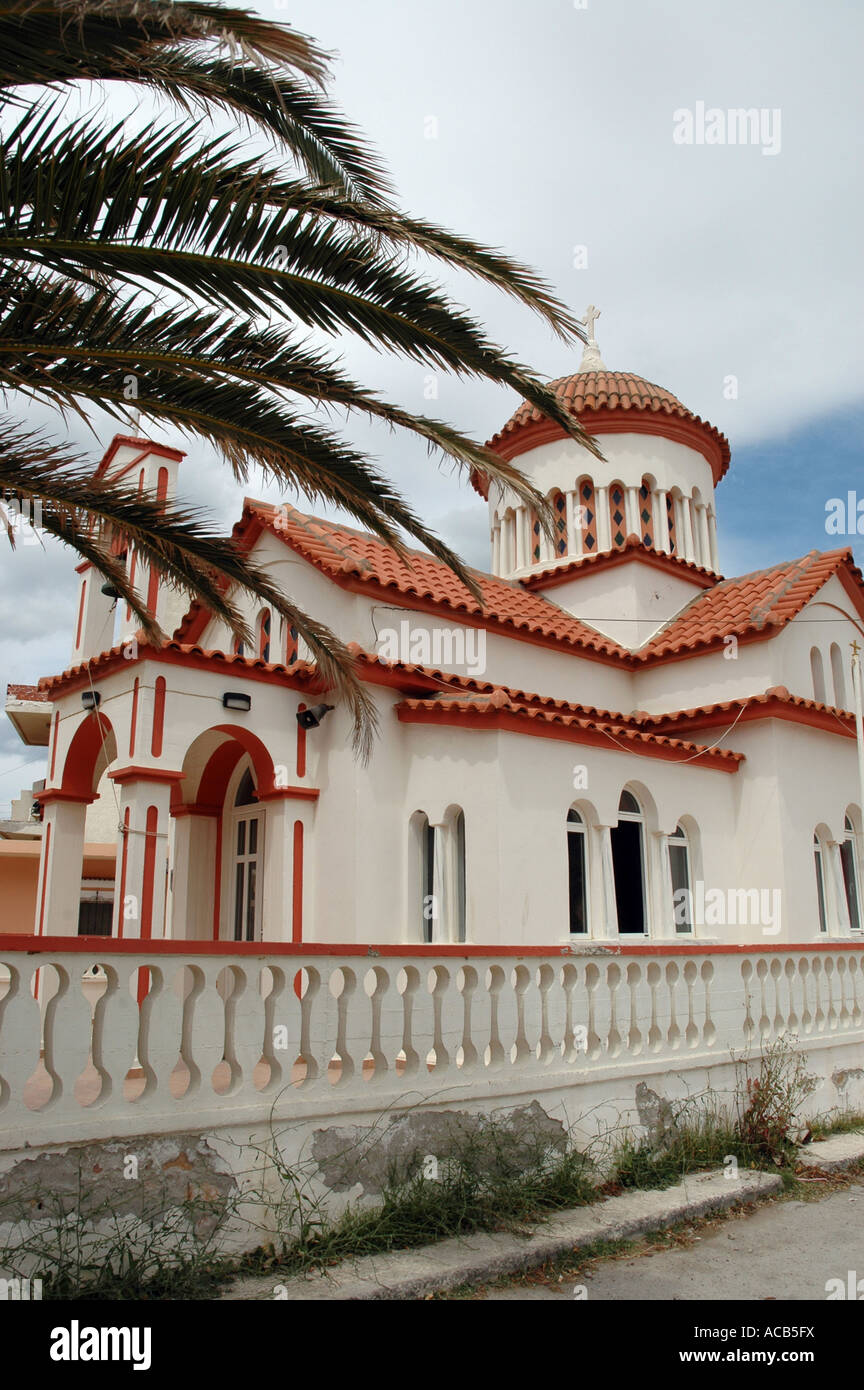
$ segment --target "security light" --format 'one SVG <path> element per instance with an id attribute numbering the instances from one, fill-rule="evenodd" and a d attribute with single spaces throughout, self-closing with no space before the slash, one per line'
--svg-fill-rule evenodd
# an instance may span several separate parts
<path id="1" fill-rule="evenodd" d="M 222 698 L 222 704 L 227 709 L 248 712 L 251 707 L 251 698 L 248 694 L 237 692 L 224 692 Z"/>
<path id="2" fill-rule="evenodd" d="M 307 709 L 297 711 L 297 721 L 301 728 L 305 729 L 309 729 L 318 727 L 326 714 L 336 707 L 325 704 L 319 704 L 315 706 Z"/>
<path id="3" fill-rule="evenodd" d="M 97 691 L 87 690 L 81 694 L 82 705 L 85 710 L 93 710 L 100 704 L 101 698 L 101 693 Z"/>

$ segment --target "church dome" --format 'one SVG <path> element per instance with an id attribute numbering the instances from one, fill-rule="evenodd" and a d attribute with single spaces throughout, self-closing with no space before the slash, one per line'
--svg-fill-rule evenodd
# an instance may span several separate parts
<path id="1" fill-rule="evenodd" d="M 669 391 L 634 373 L 608 370 L 604 368 L 579 371 L 549 383 L 558 397 L 592 435 L 623 432 L 661 435 L 698 449 L 711 464 L 715 487 L 727 470 L 730 460 L 729 442 L 721 432 L 686 407 Z M 500 431 L 488 443 L 488 447 L 506 459 L 511 459 L 549 441 L 565 437 L 564 431 L 528 402 L 523 402 Z"/>

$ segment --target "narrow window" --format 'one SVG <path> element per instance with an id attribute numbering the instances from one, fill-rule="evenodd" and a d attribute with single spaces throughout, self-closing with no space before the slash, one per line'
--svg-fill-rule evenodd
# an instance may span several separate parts
<path id="1" fill-rule="evenodd" d="M 625 505 L 625 493 L 623 485 L 619 482 L 615 482 L 610 486 L 609 495 L 611 542 L 613 547 L 620 547 L 624 545 L 627 531 Z"/>
<path id="2" fill-rule="evenodd" d="M 555 491 L 548 497 L 554 513 L 554 558 L 559 559 L 566 556 L 568 552 L 566 499 L 560 491 Z"/>
<path id="3" fill-rule="evenodd" d="M 586 852 L 586 828 L 583 819 L 576 810 L 572 809 L 567 814 L 567 838 L 569 901 L 569 930 L 571 934 L 587 934 L 587 875 Z"/>
<path id="4" fill-rule="evenodd" d="M 676 522 L 675 499 L 672 493 L 668 492 L 666 495 L 667 525 L 669 538 L 669 552 L 673 555 L 677 555 L 676 528 Z"/>
<path id="5" fill-rule="evenodd" d="M 262 847 L 262 819 L 255 796 L 255 786 L 251 773 L 247 770 L 240 782 L 235 798 L 232 825 L 233 842 L 232 849 L 234 873 L 233 918 L 233 937 L 235 941 L 254 941 L 257 937 L 259 898 L 259 876 Z"/>
<path id="6" fill-rule="evenodd" d="M 437 915 L 434 888 L 436 839 L 434 827 L 430 825 L 428 819 L 425 815 L 420 818 L 420 852 L 421 862 L 420 885 L 421 894 L 420 901 L 421 937 L 426 944 L 432 944 L 434 933 L 434 922 Z"/>
<path id="7" fill-rule="evenodd" d="M 653 502 L 651 489 L 646 478 L 643 478 L 639 491 L 639 508 L 640 534 L 643 545 L 649 548 L 654 548 Z"/>
<path id="8" fill-rule="evenodd" d="M 668 836 L 668 846 L 670 873 L 673 898 L 674 918 L 676 933 L 682 934 L 693 933 L 692 908 L 692 889 L 689 842 L 682 826 L 678 825 L 672 835 Z"/>
<path id="9" fill-rule="evenodd" d="M 291 665 L 297 662 L 298 658 L 298 635 L 297 628 L 292 625 L 287 628 L 285 665 Z"/>
<path id="10" fill-rule="evenodd" d="M 269 609 L 263 609 L 260 614 L 258 620 L 258 630 L 257 653 L 259 658 L 269 662 L 270 658 L 271 614 Z"/>
<path id="11" fill-rule="evenodd" d="M 811 650 L 810 656 L 811 670 L 814 698 L 818 703 L 826 703 L 826 691 L 821 651 L 815 645 Z"/>
<path id="12" fill-rule="evenodd" d="M 846 693 L 842 654 L 838 643 L 832 643 L 830 650 L 830 655 L 834 692 L 834 699 L 835 707 L 839 709 L 846 709 Z"/>
<path id="13" fill-rule="evenodd" d="M 850 925 L 853 930 L 861 930 L 859 881 L 857 867 L 856 838 L 852 824 L 847 816 L 845 823 L 845 836 L 840 846 L 842 868 Z"/>
<path id="14" fill-rule="evenodd" d="M 813 848 L 815 867 L 819 924 L 820 933 L 827 933 L 827 918 L 823 860 L 821 843 L 818 836 L 814 835 Z"/>
<path id="15" fill-rule="evenodd" d="M 595 554 L 597 549 L 597 522 L 595 506 L 595 494 L 592 480 L 586 477 L 580 481 L 577 491 L 582 538 L 582 546 L 583 554 Z"/>
<path id="16" fill-rule="evenodd" d="M 618 824 L 611 831 L 613 865 L 619 933 L 645 934 L 645 885 L 643 827 L 643 816 L 638 802 L 630 792 L 624 791 L 620 799 Z"/>
<path id="17" fill-rule="evenodd" d="M 455 895 L 454 914 L 455 938 L 457 942 L 464 942 L 466 938 L 466 907 L 467 903 L 466 886 L 466 863 L 465 820 L 464 813 L 460 810 L 455 817 L 453 824 L 454 850 L 454 891 Z"/>

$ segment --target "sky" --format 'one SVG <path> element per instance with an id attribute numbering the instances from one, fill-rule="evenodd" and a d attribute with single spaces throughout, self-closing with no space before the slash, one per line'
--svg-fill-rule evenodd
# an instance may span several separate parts
<path id="1" fill-rule="evenodd" d="M 864 564 L 864 537 L 826 535 L 826 504 L 857 489 L 864 499 L 861 323 L 864 294 L 859 252 L 864 236 L 859 170 L 864 92 L 860 79 L 864 8 L 854 0 L 651 0 L 434 0 L 286 0 L 259 0 L 258 13 L 309 33 L 334 55 L 332 97 L 385 157 L 402 209 L 504 249 L 539 271 L 574 312 L 598 305 L 597 336 L 606 365 L 663 385 L 729 436 L 733 465 L 716 492 L 721 570 L 729 576 L 818 549 L 850 544 Z M 0 624 L 0 682 L 29 683 L 64 669 L 69 660 L 76 593 L 75 555 L 50 541 L 0 550 L 4 602 Z M 424 519 L 473 564 L 488 568 L 487 509 L 465 480 L 430 458 L 421 442 L 354 422 L 346 433 L 376 457 Z M 345 341 L 335 344 L 349 373 L 415 412 L 431 411 L 483 440 L 499 429 L 518 403 L 511 391 L 440 376 L 430 404 L 426 369 Z M 531 313 L 482 285 L 435 274 L 513 354 L 550 379 L 577 370 L 579 353 L 566 348 Z M 239 514 L 243 492 L 275 500 L 279 493 L 259 477 L 241 489 L 208 448 L 193 440 L 181 469 L 181 491 L 229 528 Z M 96 464 L 117 426 L 94 415 L 95 432 L 30 403 L 22 411 L 25 422 L 81 446 Z M 0 726 L 0 808 L 44 771 L 5 719 Z M 731 144 L 739 107 L 757 111 L 758 126 Z M 139 124 L 148 110 L 130 96 L 123 108 Z M 122 107 L 114 91 L 102 103 L 106 114 Z M 179 443 L 160 426 L 157 437 Z"/>

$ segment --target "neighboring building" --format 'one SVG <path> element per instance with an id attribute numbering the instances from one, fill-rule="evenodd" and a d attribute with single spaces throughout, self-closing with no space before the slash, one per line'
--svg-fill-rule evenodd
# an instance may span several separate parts
<path id="1" fill-rule="evenodd" d="M 356 648 L 358 671 L 377 699 L 381 731 L 368 766 L 354 758 L 347 714 L 338 707 L 307 731 L 295 716 L 329 700 L 291 630 L 265 609 L 250 614 L 256 650 L 240 652 L 223 625 L 197 604 L 185 612 L 176 593 L 129 554 L 130 573 L 171 639 L 158 648 L 136 638 L 99 576 L 84 563 L 69 669 L 10 699 L 9 712 L 26 743 L 49 746 L 42 806 L 40 868 L 11 928 L 61 936 L 94 926 L 81 897 L 94 891 L 93 846 L 117 845 L 112 932 L 126 936 L 404 943 L 431 941 L 547 945 L 594 940 L 812 941 L 860 935 L 861 812 L 849 670 L 850 645 L 862 631 L 864 584 L 848 549 L 811 554 L 734 579 L 719 575 L 714 493 L 729 465 L 728 441 L 667 391 L 629 373 L 607 372 L 592 341 L 580 371 L 557 382 L 558 392 L 598 440 L 606 461 L 600 463 L 526 403 L 490 444 L 518 464 L 552 502 L 557 527 L 551 540 L 514 496 L 474 476 L 490 511 L 491 573 L 476 575 L 485 601 L 482 609 L 446 567 L 423 552 L 401 560 L 381 542 L 348 527 L 247 499 L 234 534 L 293 599 Z M 174 496 L 182 452 L 146 439 L 117 436 L 99 466 L 99 475 L 132 479 L 161 496 Z"/>

